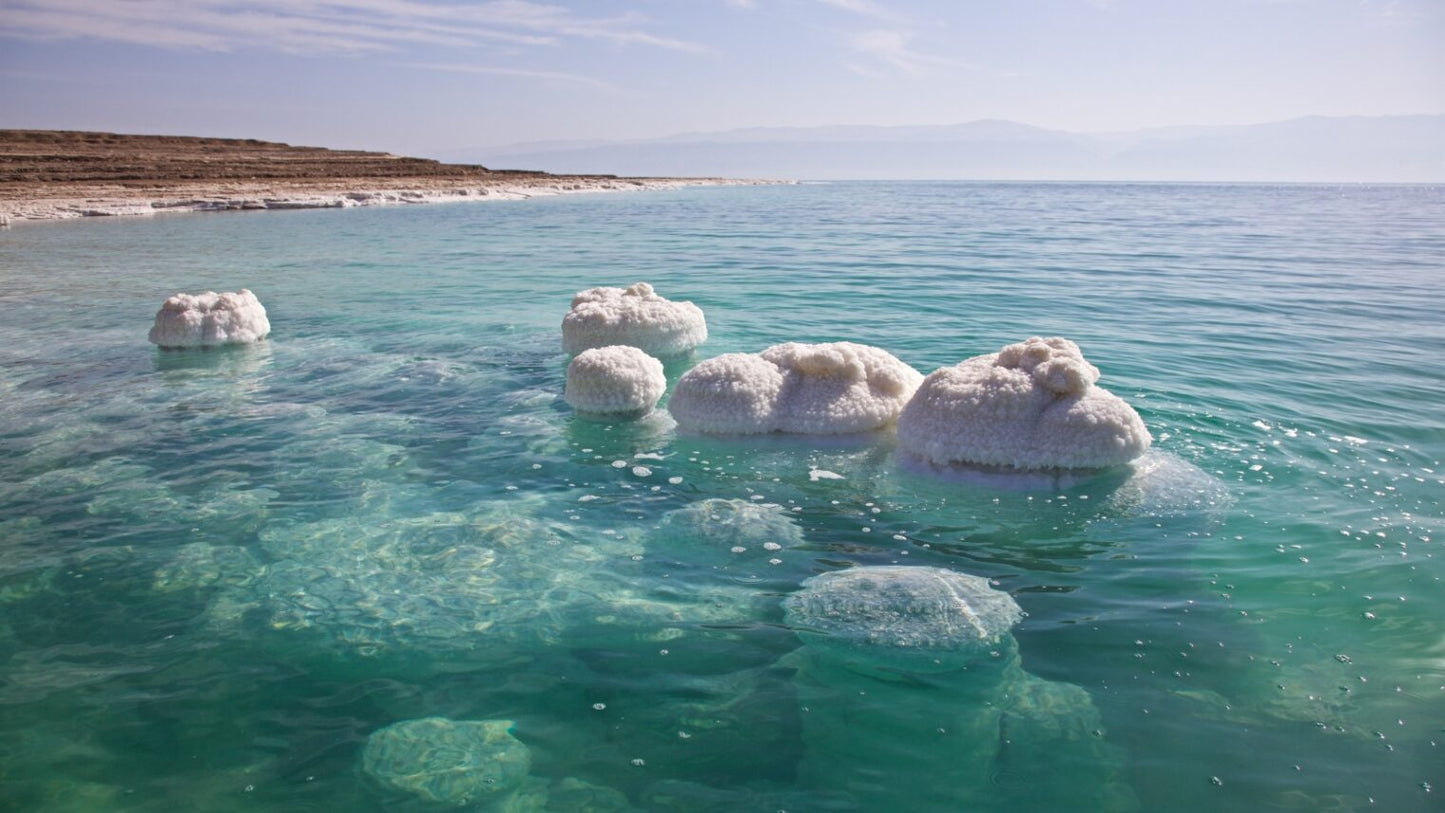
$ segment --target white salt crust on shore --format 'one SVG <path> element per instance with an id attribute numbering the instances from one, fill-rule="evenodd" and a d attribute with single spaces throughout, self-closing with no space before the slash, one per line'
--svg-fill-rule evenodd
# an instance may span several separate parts
<path id="1" fill-rule="evenodd" d="M 0 219 L 9 218 L 11 222 L 90 217 L 131 217 L 182 212 L 249 211 L 253 209 L 343 209 L 358 206 L 384 206 L 410 204 L 449 204 L 467 201 L 515 201 L 557 195 L 582 195 L 600 192 L 653 192 L 701 186 L 759 186 L 785 182 L 698 178 L 648 179 L 638 178 L 575 178 L 531 183 L 490 183 L 486 185 L 431 182 L 381 188 L 350 188 L 346 186 L 310 185 L 289 188 L 283 183 L 242 183 L 224 182 L 177 186 L 148 194 L 100 185 L 89 185 L 65 195 L 65 186 L 58 186 L 59 196 L 50 192 L 13 199 L 0 199 Z"/>
<path id="2" fill-rule="evenodd" d="M 564 400 L 579 412 L 601 415 L 645 414 L 654 407 L 666 389 L 666 380 L 661 362 L 633 346 L 610 346 L 586 350 L 576 356 L 567 367 Z"/>
<path id="3" fill-rule="evenodd" d="M 1095 385 L 1100 371 L 1085 360 L 1078 346 L 1065 338 L 1035 338 L 1005 347 L 998 353 L 975 357 L 931 373 L 898 417 L 898 449 L 936 464 L 969 464 L 1023 470 L 1100 468 L 1129 462 L 1146 452 L 1153 440 L 1138 413 L 1122 399 Z"/>
<path id="4" fill-rule="evenodd" d="M 598 287 L 578 292 L 572 301 L 571 308 L 562 321 L 563 350 L 575 356 L 585 350 L 616 345 L 634 346 L 651 356 L 662 358 L 675 357 L 688 354 L 707 339 L 707 328 L 702 310 L 689 301 L 674 302 L 658 295 L 649 283 L 639 282 L 626 288 Z"/>
<path id="5" fill-rule="evenodd" d="M 254 183 L 178 184 L 173 188 L 146 194 L 114 187 L 90 186 L 73 191 L 73 196 L 52 193 L 8 200 L 0 199 L 0 220 L 19 221 L 66 219 L 102 216 L 143 216 L 171 213 L 339 208 L 476 201 L 504 201 L 573 194 L 670 190 L 698 186 L 765 185 L 779 182 L 718 179 L 637 179 L 579 178 L 536 183 L 511 183 L 459 185 L 433 182 L 404 187 L 354 188 L 311 185 L 289 189 L 284 183 Z"/>
<path id="6" fill-rule="evenodd" d="M 814 434 L 843 434 L 875 430 L 891 425 L 924 376 L 884 350 L 850 342 L 816 344 L 788 343 L 774 346 L 758 354 L 726 354 L 700 363 L 678 381 L 668 407 L 681 428 L 711 434 L 759 434 L 775 432 Z"/>
<path id="7" fill-rule="evenodd" d="M 265 338 L 271 330 L 265 309 L 251 290 L 243 289 L 238 292 L 218 293 L 211 291 L 196 295 L 179 293 L 168 298 L 157 313 L 148 337 L 149 341 L 164 348 L 206 347 L 255 342 Z"/>

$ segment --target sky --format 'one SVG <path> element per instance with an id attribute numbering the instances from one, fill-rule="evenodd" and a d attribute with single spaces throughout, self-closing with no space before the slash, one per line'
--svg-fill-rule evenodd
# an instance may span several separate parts
<path id="1" fill-rule="evenodd" d="M 491 0 L 0 0 L 0 126 L 259 138 L 304 145 L 372 149 L 418 155 L 524 142 L 634 139 L 762 126 L 925 125 L 1003 119 L 1070 131 L 1108 132 L 1158 126 L 1248 124 L 1309 115 L 1445 114 L 1445 0 L 659 0 Z"/>

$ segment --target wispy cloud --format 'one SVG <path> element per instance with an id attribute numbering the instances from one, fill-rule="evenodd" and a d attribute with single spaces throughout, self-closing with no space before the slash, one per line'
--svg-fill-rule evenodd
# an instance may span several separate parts
<path id="1" fill-rule="evenodd" d="M 869 78 L 879 78 L 889 74 L 921 75 L 943 69 L 958 69 L 989 72 L 977 64 L 961 59 L 929 53 L 912 45 L 917 24 L 902 15 L 871 0 L 816 0 L 821 3 L 868 19 L 869 28 L 843 35 L 843 41 L 854 54 L 855 59 L 845 61 L 845 65 L 852 73 Z"/>
<path id="2" fill-rule="evenodd" d="M 879 5 L 871 0 L 819 0 L 822 4 L 863 16 L 883 20 L 897 22 L 902 18 L 894 12 Z"/>
<path id="3" fill-rule="evenodd" d="M 855 62 L 844 63 L 850 71 L 860 76 L 871 79 L 878 79 L 884 76 L 883 72 L 875 68 L 865 66 Z"/>
<path id="4" fill-rule="evenodd" d="M 852 34 L 848 41 L 849 46 L 856 52 L 903 73 L 911 75 L 919 75 L 939 69 L 956 69 L 981 70 L 980 66 L 967 60 L 936 55 L 920 51 L 911 46 L 912 35 L 903 31 L 887 29 L 873 29 Z M 866 75 L 871 75 L 866 68 L 855 63 L 848 66 L 855 72 Z"/>
<path id="5" fill-rule="evenodd" d="M 456 4 L 425 0 L 0 0 L 0 35 L 36 39 L 92 38 L 163 47 L 224 51 L 255 48 L 295 53 L 357 53 L 398 50 L 411 44 L 458 47 L 500 43 L 524 47 L 558 45 L 567 40 L 587 40 L 688 51 L 707 50 L 699 44 L 660 36 L 646 30 L 647 19 L 633 13 L 600 17 L 582 16 L 565 7 L 523 0 L 495 0 L 471 4 Z"/>
<path id="6" fill-rule="evenodd" d="M 401 63 L 402 67 L 444 72 L 470 74 L 506 76 L 584 85 L 612 92 L 620 92 L 621 88 L 605 81 L 584 75 L 561 72 L 534 70 L 501 66 L 494 66 L 459 63 Z"/>

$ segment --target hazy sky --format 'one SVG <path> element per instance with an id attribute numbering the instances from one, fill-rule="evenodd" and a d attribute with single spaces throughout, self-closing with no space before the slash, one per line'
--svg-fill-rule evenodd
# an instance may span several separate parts
<path id="1" fill-rule="evenodd" d="M 1242 124 L 1310 115 L 1445 113 L 1445 0 L 634 0 L 469 2 L 462 0 L 0 0 L 0 126 L 266 138 L 299 144 L 380 149 L 412 154 L 523 141 L 634 138 L 754 126 L 942 124 L 997 117 L 1062 129 L 1097 131 L 1179 124 Z"/>

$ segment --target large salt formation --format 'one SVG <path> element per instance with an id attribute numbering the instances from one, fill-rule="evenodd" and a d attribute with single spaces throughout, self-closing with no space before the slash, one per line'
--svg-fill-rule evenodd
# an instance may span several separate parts
<path id="1" fill-rule="evenodd" d="M 1119 397 L 1095 385 L 1100 371 L 1085 360 L 1078 346 L 1065 338 L 1035 338 L 1005 347 L 998 353 L 970 358 L 955 366 L 942 368 L 929 375 L 898 418 L 898 448 L 937 464 L 960 463 L 1025 470 L 1098 468 L 1125 463 L 1142 455 L 1150 447 L 1151 437 L 1138 413 Z"/>
<path id="2" fill-rule="evenodd" d="M 654 407 L 666 389 L 666 380 L 661 362 L 634 347 L 620 345 L 584 350 L 573 359 L 567 368 L 564 400 L 575 409 L 584 413 L 621 416 L 646 414 Z"/>
<path id="3" fill-rule="evenodd" d="M 1101 719 L 1087 692 L 1075 685 L 1042 680 L 1024 672 L 1012 628 L 1023 615 L 1011 596 L 991 586 L 987 579 L 933 567 L 878 566 L 826 573 L 811 578 L 785 601 L 786 618 L 804 644 L 784 659 L 793 670 L 805 749 L 797 776 L 804 787 L 844 794 L 855 810 L 989 810 L 1002 799 L 1018 809 L 1131 809 L 1128 791 L 1114 779 L 1120 764 L 1116 750 L 1100 738 Z"/>
<path id="4" fill-rule="evenodd" d="M 817 344 L 787 343 L 771 347 L 759 354 L 726 354 L 700 363 L 679 380 L 668 407 L 681 428 L 715 434 L 759 434 L 777 432 L 816 434 L 841 434 L 877 430 L 893 423 L 924 377 L 918 372 L 882 349 L 849 342 Z"/>
<path id="5" fill-rule="evenodd" d="M 179 293 L 167 299 L 156 315 L 154 324 L 149 333 L 149 341 L 165 348 L 207 347 L 259 341 L 270 333 L 270 325 L 264 308 L 251 290 L 243 289 L 238 292 L 215 293 L 210 291 L 197 295 Z"/>
<path id="6" fill-rule="evenodd" d="M 657 295 L 650 283 L 640 282 L 626 288 L 596 287 L 577 293 L 562 324 L 564 352 L 576 355 L 588 349 L 619 345 L 633 346 L 652 356 L 663 358 L 685 355 L 707 340 L 707 328 L 702 310 L 689 301 L 674 302 Z"/>

